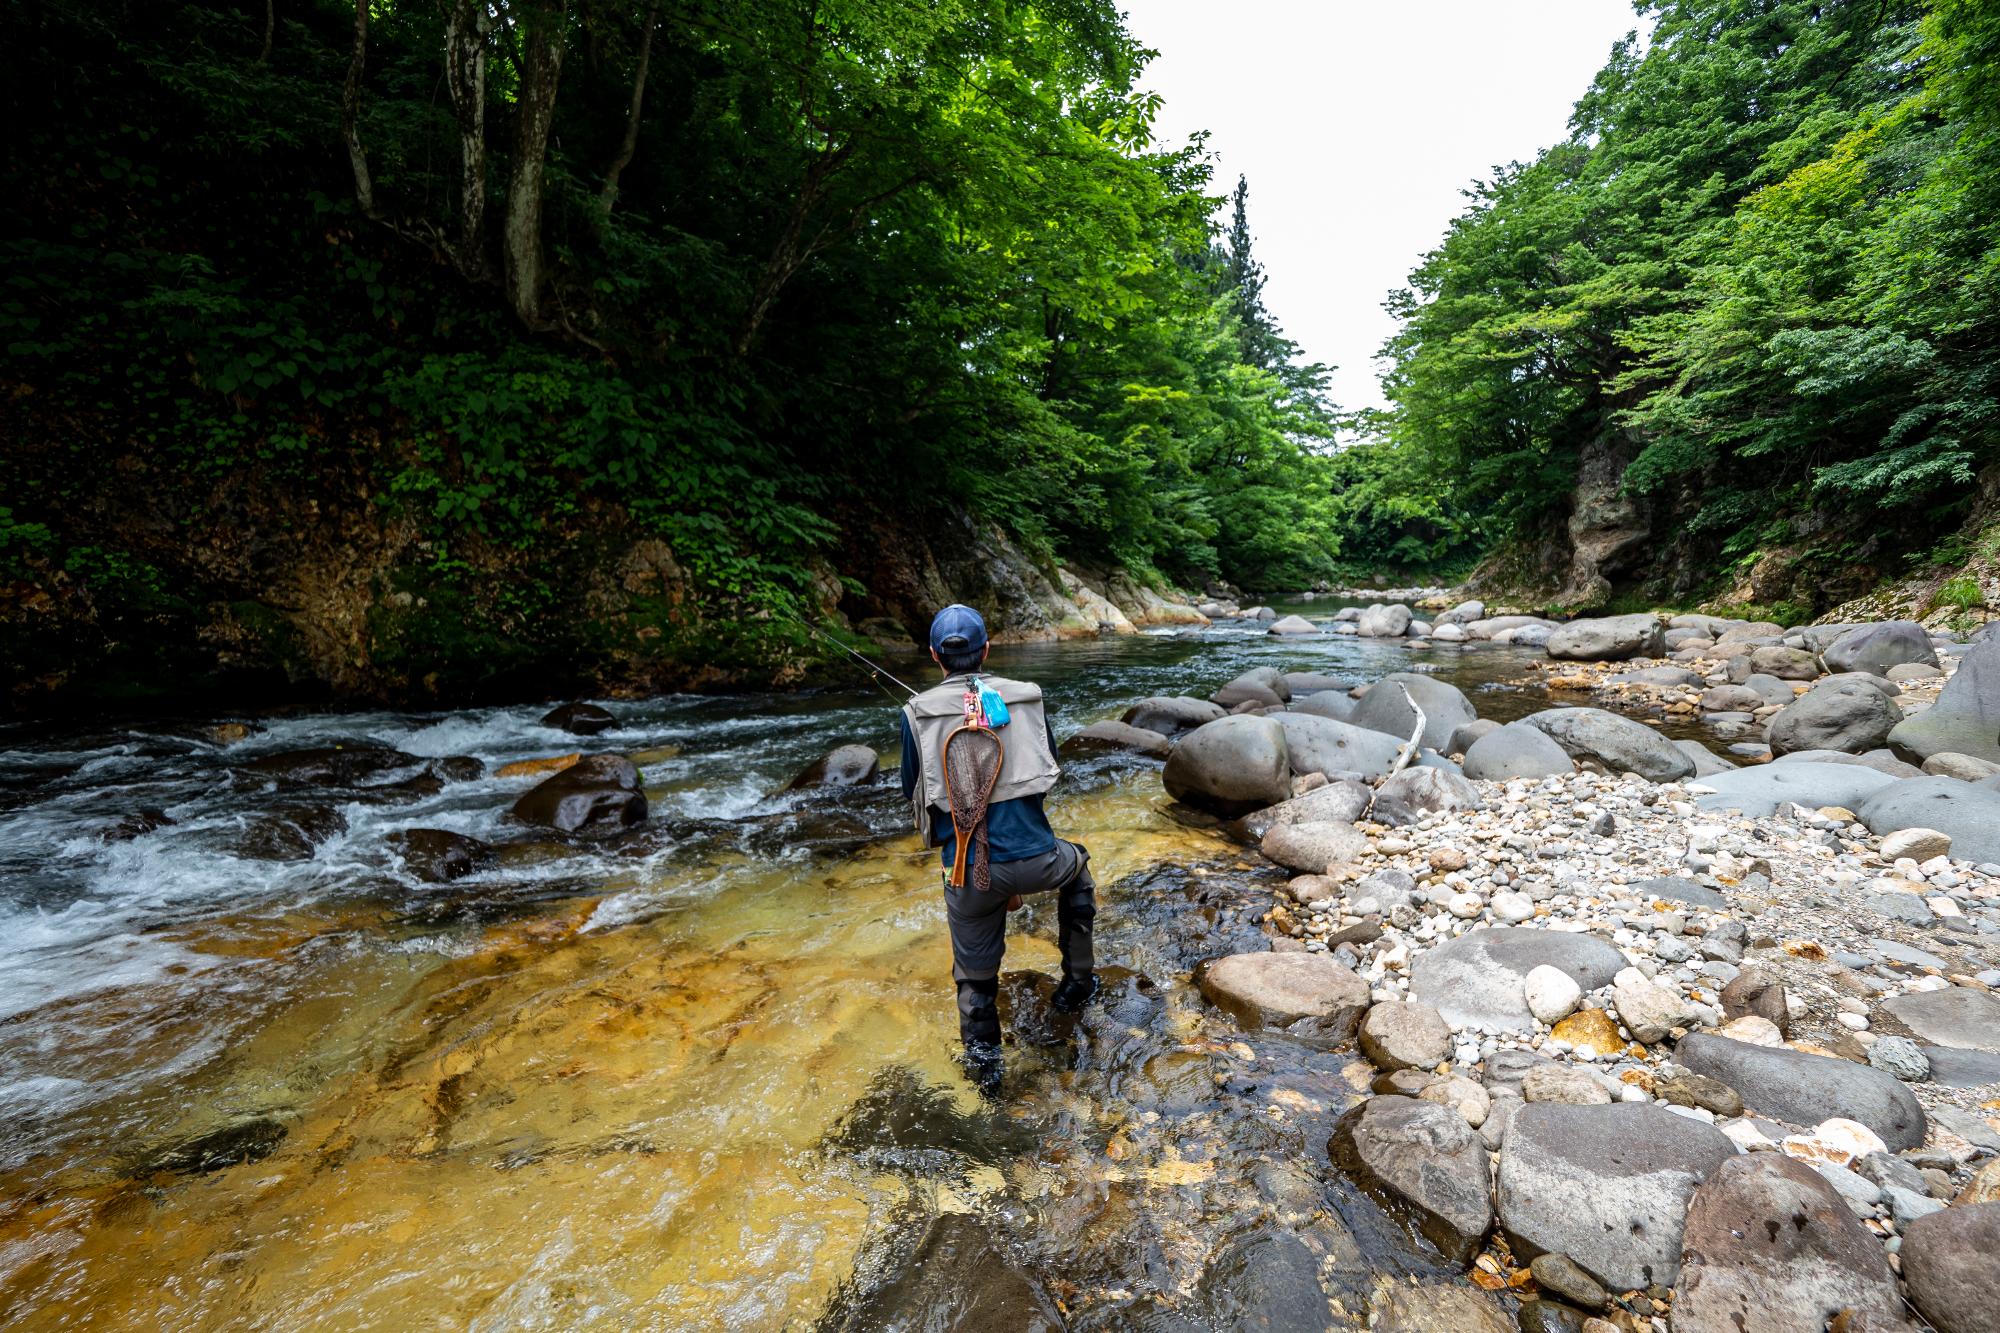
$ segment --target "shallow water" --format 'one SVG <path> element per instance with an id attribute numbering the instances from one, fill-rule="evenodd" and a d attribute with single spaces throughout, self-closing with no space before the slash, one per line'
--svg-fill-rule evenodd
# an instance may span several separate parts
<path id="1" fill-rule="evenodd" d="M 30 1328 L 851 1328 L 964 1326 L 1110 1328 L 1289 1327 L 1358 1320 L 1377 1284 L 1437 1270 L 1432 1259 L 1327 1169 L 1324 1139 L 1354 1090 L 1340 1058 L 1241 1033 L 1206 1009 L 1187 981 L 1199 959 L 1253 944 L 1271 884 L 1222 839 L 1169 819 L 1155 769 L 1102 759 L 1076 768 L 1050 804 L 1059 831 L 1089 844 L 1098 881 L 1106 999 L 1077 1022 L 1048 1010 L 1053 914 L 1037 906 L 1015 918 L 1005 1002 L 1016 1039 L 1005 1098 L 984 1105 L 956 1072 L 948 953 L 934 867 L 885 789 L 839 798 L 774 795 L 808 760 L 845 741 L 894 752 L 895 714 L 876 693 L 852 692 L 613 703 L 617 728 L 580 742 L 535 724 L 546 704 L 428 716 L 382 712 L 280 717 L 226 748 L 204 740 L 203 719 L 0 730 L 0 1117 L 0 1320 Z M 500 763 L 580 748 L 645 754 L 652 832 L 614 847 L 512 842 L 497 868 L 445 887 L 417 883 L 383 844 L 396 829 L 440 826 L 503 842 L 518 778 L 342 791 L 332 802 L 242 774 L 255 756 L 344 740 Z M 1255 664 L 1371 678 L 1420 658 L 1471 692 L 1483 714 L 1508 718 L 1546 705 L 1540 694 L 1500 688 L 1532 652 L 1268 638 L 1255 626 L 996 649 L 992 668 L 1044 682 L 1063 733 L 1150 693 L 1203 692 Z M 273 809 L 319 820 L 329 804 L 346 827 L 297 861 L 247 853 Z M 122 841 L 106 832 L 141 809 L 173 821 Z"/>

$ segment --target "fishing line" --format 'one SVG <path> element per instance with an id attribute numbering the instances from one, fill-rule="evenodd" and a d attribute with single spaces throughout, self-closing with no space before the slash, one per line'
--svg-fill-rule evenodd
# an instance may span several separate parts
<path id="1" fill-rule="evenodd" d="M 856 660 L 871 673 L 877 688 L 899 706 L 903 703 L 881 686 L 880 681 L 885 679 L 904 691 L 911 698 L 917 698 L 920 693 L 865 656 L 806 621 L 783 610 L 775 610 L 777 614 L 797 625 Z"/>

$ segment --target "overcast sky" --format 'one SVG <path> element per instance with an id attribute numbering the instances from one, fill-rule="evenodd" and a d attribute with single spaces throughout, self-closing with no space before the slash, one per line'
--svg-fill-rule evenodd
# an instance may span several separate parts
<path id="1" fill-rule="evenodd" d="M 1217 193 L 1247 174 L 1255 254 L 1267 270 L 1266 304 L 1309 358 L 1334 364 L 1333 397 L 1343 408 L 1382 404 L 1374 356 L 1395 325 L 1380 306 L 1466 205 L 1460 191 L 1499 163 L 1527 159 L 1565 134 L 1569 112 L 1618 39 L 1638 24 L 1628 0 L 1126 0 L 1130 31 L 1160 54 L 1142 81 L 1165 98 L 1159 129 L 1169 143 L 1206 128 L 1217 160 Z"/>

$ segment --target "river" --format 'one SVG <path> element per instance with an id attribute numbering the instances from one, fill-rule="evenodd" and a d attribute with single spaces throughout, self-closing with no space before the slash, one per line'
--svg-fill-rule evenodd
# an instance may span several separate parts
<path id="1" fill-rule="evenodd" d="M 1187 983 L 1195 961 L 1261 942 L 1256 920 L 1278 878 L 1213 833 L 1169 819 L 1155 766 L 1100 759 L 1073 766 L 1050 806 L 1058 830 L 1090 845 L 1100 886 L 1105 999 L 1076 1022 L 1047 1009 L 1054 915 L 1036 906 L 1015 920 L 1004 996 L 1017 1043 L 1003 1100 L 982 1104 L 959 1074 L 941 896 L 890 787 L 840 799 L 778 794 L 791 774 L 838 743 L 863 742 L 895 755 L 895 713 L 868 690 L 611 702 L 618 724 L 582 746 L 640 755 L 653 814 L 645 835 L 595 849 L 520 838 L 503 814 L 525 782 L 490 775 L 498 764 L 575 749 L 578 741 L 536 724 L 547 703 L 436 714 L 357 712 L 272 716 L 232 745 L 210 740 L 211 717 L 13 725 L 0 738 L 0 1319 L 12 1328 L 945 1328 L 953 1310 L 976 1326 L 1103 1328 L 1291 1327 L 1362 1316 L 1379 1286 L 1442 1270 L 1326 1165 L 1325 1138 L 1366 1066 L 1233 1030 Z M 1499 718 L 1546 706 L 1540 694 L 1505 688 L 1533 651 L 1269 637 L 1248 623 L 994 651 L 993 670 L 1044 682 L 1062 735 L 1150 693 L 1205 693 L 1257 664 L 1371 678 L 1421 659 Z M 488 777 L 326 798 L 276 790 L 241 768 L 259 755 L 358 740 L 485 762 Z M 401 874 L 383 839 L 408 827 L 447 828 L 508 843 L 497 868 L 442 887 Z M 276 809 L 345 824 L 301 860 L 270 860 L 261 821 Z"/>

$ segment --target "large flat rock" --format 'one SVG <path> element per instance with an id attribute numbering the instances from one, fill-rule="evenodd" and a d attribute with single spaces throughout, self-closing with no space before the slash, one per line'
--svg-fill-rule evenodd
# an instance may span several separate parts
<path id="1" fill-rule="evenodd" d="M 1455 1027 L 1481 1024 L 1517 1031 L 1533 1031 L 1536 1023 L 1525 1002 L 1524 986 L 1527 973 L 1543 963 L 1565 972 L 1586 991 L 1608 984 L 1627 963 L 1622 953 L 1607 941 L 1594 935 L 1538 929 L 1503 927 L 1470 931 L 1420 954 L 1412 968 L 1411 997 L 1433 1005 Z"/>
<path id="2" fill-rule="evenodd" d="M 1561 1253 L 1613 1291 L 1673 1284 L 1680 1265 L 1683 1218 L 1696 1187 L 1737 1152 L 1730 1140 L 1713 1126 L 1649 1105 L 1574 1105 L 1535 1101 L 1518 1110 L 1509 1125 L 1498 1166 L 1497 1199 L 1500 1222 L 1520 1257 Z"/>
<path id="3" fill-rule="evenodd" d="M 1278 1029 L 1317 1047 L 1329 1048 L 1351 1039 L 1370 1000 L 1368 986 L 1353 972 L 1325 954 L 1264 952 L 1236 954 L 1209 961 L 1197 969 L 1196 981 L 1204 997 L 1249 1029 Z"/>
<path id="4" fill-rule="evenodd" d="M 1895 1152 L 1921 1146 L 1928 1126 L 1924 1110 L 1905 1085 L 1884 1071 L 1835 1057 L 1812 1055 L 1782 1047 L 1759 1046 L 1705 1033 L 1694 1033 L 1680 1041 L 1674 1058 L 1693 1072 L 1719 1080 L 1735 1090 L 1751 1110 L 1808 1127 L 1833 1117 L 1845 1117 L 1869 1126 Z"/>
<path id="5" fill-rule="evenodd" d="M 1952 836 L 1952 856 L 1977 862 L 2000 860 L 2000 791 L 1948 777 L 1931 776 L 1902 780 L 1876 790 L 1858 804 L 1850 805 L 1859 820 L 1878 836 L 1906 828 L 1930 828 Z"/>
<path id="6" fill-rule="evenodd" d="M 1831 1185 L 1809 1166 L 1778 1153 L 1762 1152 L 1732 1158 L 1695 1191 L 1686 1218 L 1679 1283 L 1672 1316 L 1674 1333 L 1823 1333 L 1837 1314 L 1851 1312 L 1848 1327 L 1877 1333 L 1908 1328 L 1884 1247 L 1859 1221 Z"/>
<path id="7" fill-rule="evenodd" d="M 1826 763 L 1800 760 L 1742 768 L 1704 778 L 1699 783 L 1713 792 L 1698 796 L 1695 804 L 1702 809 L 1739 811 L 1750 816 L 1769 816 L 1786 802 L 1814 810 L 1824 806 L 1841 806 L 1849 809 L 1897 779 L 1858 764 Z"/>
<path id="8" fill-rule="evenodd" d="M 1954 986 L 1949 989 L 1896 995 L 1883 1001 L 1881 1007 L 1929 1044 L 1956 1049 L 2000 1053 L 2000 997 L 1963 986 Z"/>

